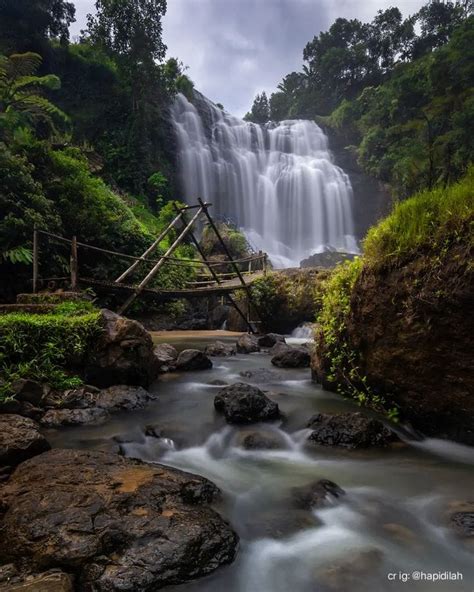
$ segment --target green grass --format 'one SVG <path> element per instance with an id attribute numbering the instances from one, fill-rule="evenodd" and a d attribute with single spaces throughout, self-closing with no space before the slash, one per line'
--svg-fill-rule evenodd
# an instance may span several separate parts
<path id="1" fill-rule="evenodd" d="M 445 188 L 441 187 L 421 192 L 398 204 L 390 215 L 378 224 L 370 229 L 364 242 L 364 262 L 369 265 L 389 263 L 399 263 L 421 251 L 441 251 L 456 242 L 469 241 L 472 247 L 473 235 L 474 205 L 474 164 L 466 176 L 459 182 Z"/>
<path id="2" fill-rule="evenodd" d="M 12 383 L 21 378 L 28 378 L 50 384 L 53 388 L 60 389 L 72 388 L 82 383 L 81 379 L 73 373 L 73 368 L 80 365 L 82 359 L 100 333 L 100 313 L 88 303 L 80 302 L 65 302 L 48 314 L 11 313 L 0 316 L 0 370 L 2 377 L 0 384 L 0 402 L 9 400 L 13 395 Z"/>

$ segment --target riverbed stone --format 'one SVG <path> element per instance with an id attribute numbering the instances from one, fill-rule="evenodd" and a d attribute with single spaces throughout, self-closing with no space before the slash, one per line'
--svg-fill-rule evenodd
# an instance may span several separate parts
<path id="1" fill-rule="evenodd" d="M 263 348 L 269 348 L 273 347 L 277 343 L 286 343 L 285 337 L 283 335 L 275 333 L 269 333 L 258 337 L 258 345 Z"/>
<path id="2" fill-rule="evenodd" d="M 275 366 L 283 368 L 305 368 L 310 366 L 310 354 L 307 348 L 301 346 L 297 347 L 292 347 L 290 346 L 285 349 L 282 349 L 272 357 L 271 362 Z"/>
<path id="3" fill-rule="evenodd" d="M 73 581 L 73 577 L 65 573 L 58 569 L 53 569 L 43 573 L 13 577 L 8 583 L 0 584 L 0 592 L 74 592 Z"/>
<path id="4" fill-rule="evenodd" d="M 280 415 L 278 404 L 270 400 L 263 391 L 253 386 L 243 383 L 237 383 L 222 389 L 216 396 L 214 400 L 214 405 L 216 410 L 223 413 L 227 422 L 233 424 L 247 424 L 278 419 Z"/>
<path id="5" fill-rule="evenodd" d="M 241 447 L 247 450 L 268 450 L 285 448 L 285 443 L 282 438 L 277 433 L 260 430 L 255 430 L 253 431 L 246 431 L 240 432 L 236 439 L 236 444 Z"/>
<path id="6" fill-rule="evenodd" d="M 231 528 L 208 504 L 216 500 L 219 495 L 219 488 L 204 478 L 160 465 L 152 465 L 99 451 L 53 450 L 21 464 L 3 490 L 3 519 L 0 555 L 7 562 L 27 562 L 31 569 L 60 567 L 77 575 L 77 590 L 102 592 L 139 591 L 147 592 L 209 574 L 222 564 L 231 562 L 235 555 L 238 538 Z"/>
<path id="7" fill-rule="evenodd" d="M 21 378 L 13 382 L 11 388 L 17 401 L 27 402 L 37 407 L 41 404 L 45 391 L 43 384 L 33 380 Z"/>
<path id="8" fill-rule="evenodd" d="M 40 433 L 38 424 L 32 419 L 12 414 L 2 414 L 0 417 L 0 466 L 7 467 L 13 467 L 26 460 L 51 448 L 45 437 Z"/>
<path id="9" fill-rule="evenodd" d="M 100 391 L 98 395 L 96 403 L 97 407 L 110 411 L 131 410 L 142 408 L 151 400 L 155 398 L 153 395 L 143 388 L 126 385 L 116 385 Z"/>
<path id="10" fill-rule="evenodd" d="M 159 371 L 163 373 L 168 371 L 173 368 L 178 356 L 178 352 L 175 347 L 170 344 L 166 343 L 162 343 L 154 346 L 154 354 L 159 364 Z"/>
<path id="11" fill-rule="evenodd" d="M 212 368 L 212 362 L 208 356 L 202 351 L 195 349 L 186 349 L 180 353 L 176 362 L 176 370 L 183 371 L 203 370 Z"/>
<path id="12" fill-rule="evenodd" d="M 326 414 L 317 414 L 312 417 L 307 425 L 312 431 L 307 440 L 311 444 L 330 446 L 336 446 L 350 449 L 365 448 L 377 446 L 387 446 L 397 438 L 393 432 L 377 419 L 369 417 L 359 412 L 351 412 L 347 413 L 332 415 Z"/>
<path id="13" fill-rule="evenodd" d="M 258 352 L 260 351 L 260 347 L 258 343 L 258 339 L 254 335 L 248 334 L 244 334 L 239 337 L 236 344 L 237 352 L 246 354 Z"/>
<path id="14" fill-rule="evenodd" d="M 332 481 L 325 479 L 321 479 L 307 485 L 293 488 L 291 493 L 295 506 L 300 508 L 309 510 L 315 508 L 320 508 L 332 502 L 345 495 L 345 491 Z"/>
<path id="15" fill-rule="evenodd" d="M 240 376 L 248 380 L 253 383 L 259 384 L 263 384 L 272 383 L 278 382 L 284 379 L 283 373 L 277 371 L 272 369 L 264 368 L 253 369 L 245 370 L 240 372 Z"/>
<path id="16" fill-rule="evenodd" d="M 154 353 L 153 343 L 150 335 L 139 322 L 120 316 L 108 310 L 101 310 L 101 317 L 102 331 L 93 350 L 88 354 L 85 366 L 85 380 L 98 387 L 105 388 L 117 384 L 126 384 L 147 387 L 157 377 L 159 370 L 159 363 Z"/>
<path id="17" fill-rule="evenodd" d="M 69 409 L 51 409 L 46 412 L 41 419 L 41 425 L 47 428 L 56 428 L 64 426 L 73 426 L 89 424 L 99 424 L 105 422 L 109 417 L 108 410 L 96 407 L 91 408 Z"/>
<path id="18" fill-rule="evenodd" d="M 205 349 L 205 354 L 212 357 L 227 357 L 232 356 L 236 354 L 236 349 L 235 345 L 225 343 L 221 341 L 216 341 L 215 343 L 207 345 Z"/>

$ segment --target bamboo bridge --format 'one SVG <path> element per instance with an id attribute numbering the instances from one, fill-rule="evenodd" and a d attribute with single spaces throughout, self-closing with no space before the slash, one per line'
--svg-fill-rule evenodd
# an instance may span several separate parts
<path id="1" fill-rule="evenodd" d="M 233 292 L 240 290 L 245 291 L 247 302 L 247 312 L 252 307 L 256 310 L 250 289 L 251 284 L 256 280 L 266 275 L 268 266 L 268 255 L 262 251 L 240 259 L 233 259 L 231 254 L 216 224 L 208 210 L 211 205 L 199 199 L 198 204 L 181 207 L 175 206 L 176 216 L 145 251 L 139 256 L 114 251 L 78 241 L 75 235 L 70 239 L 39 229 L 35 228 L 33 239 L 33 293 L 38 292 L 40 285 L 52 289 L 59 282 L 68 282 L 72 291 L 89 287 L 104 293 L 124 294 L 125 299 L 118 309 L 118 314 L 123 314 L 140 295 L 149 295 L 161 302 L 183 298 L 188 299 L 214 295 L 222 295 L 243 319 L 251 332 L 255 331 L 254 325 L 259 321 L 250 321 L 249 312 L 245 314 L 233 296 Z M 70 250 L 69 276 L 61 277 L 40 277 L 39 273 L 41 237 L 56 242 L 68 245 Z M 89 250 L 125 260 L 130 264 L 118 277 L 110 279 L 106 278 L 88 277 L 81 274 L 79 250 Z M 193 269 L 194 278 L 176 289 L 162 288 L 153 284 L 153 280 L 165 265 Z M 226 258 L 222 260 L 207 258 L 193 230 L 201 217 L 206 220 L 220 245 Z M 199 259 L 185 259 L 174 257 L 173 253 L 187 239 L 194 245 L 200 257 Z M 153 253 L 164 239 L 169 236 L 172 230 L 177 231 L 177 235 L 164 253 L 154 258 Z M 132 281 L 131 276 L 138 277 L 144 264 L 151 268 L 146 271 L 143 279 Z"/>

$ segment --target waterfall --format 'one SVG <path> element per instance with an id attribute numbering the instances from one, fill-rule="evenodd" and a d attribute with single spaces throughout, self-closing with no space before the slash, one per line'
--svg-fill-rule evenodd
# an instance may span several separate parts
<path id="1" fill-rule="evenodd" d="M 357 242 L 354 236 L 352 210 L 352 189 L 348 176 L 333 163 L 325 134 L 313 121 L 289 120 L 263 126 L 243 121 L 225 112 L 196 92 L 197 108 L 182 95 L 178 95 L 172 108 L 172 121 L 177 136 L 179 171 L 184 202 L 194 203 L 199 196 L 213 204 L 212 213 L 218 217 L 228 218 L 241 228 L 254 249 L 266 251 L 275 267 L 298 267 L 301 260 L 311 255 L 328 249 L 349 252 L 358 252 Z"/>

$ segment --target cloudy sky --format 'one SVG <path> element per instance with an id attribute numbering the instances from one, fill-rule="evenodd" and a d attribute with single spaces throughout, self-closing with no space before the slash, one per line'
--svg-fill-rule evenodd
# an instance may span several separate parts
<path id="1" fill-rule="evenodd" d="M 227 110 L 239 116 L 244 115 L 251 105 L 255 94 L 265 89 L 270 94 L 285 74 L 302 68 L 302 50 L 306 43 L 322 30 L 326 30 L 337 17 L 358 18 L 364 21 L 370 21 L 379 9 L 397 5 L 405 16 L 416 12 L 425 1 L 419 0 L 168 0 L 168 10 L 164 20 L 164 34 L 169 56 L 177 57 L 189 67 L 188 73 L 198 89 L 215 102 L 221 102 Z M 94 0 L 74 0 L 77 21 L 72 28 L 73 37 L 84 27 L 86 14 L 94 9 Z"/>

